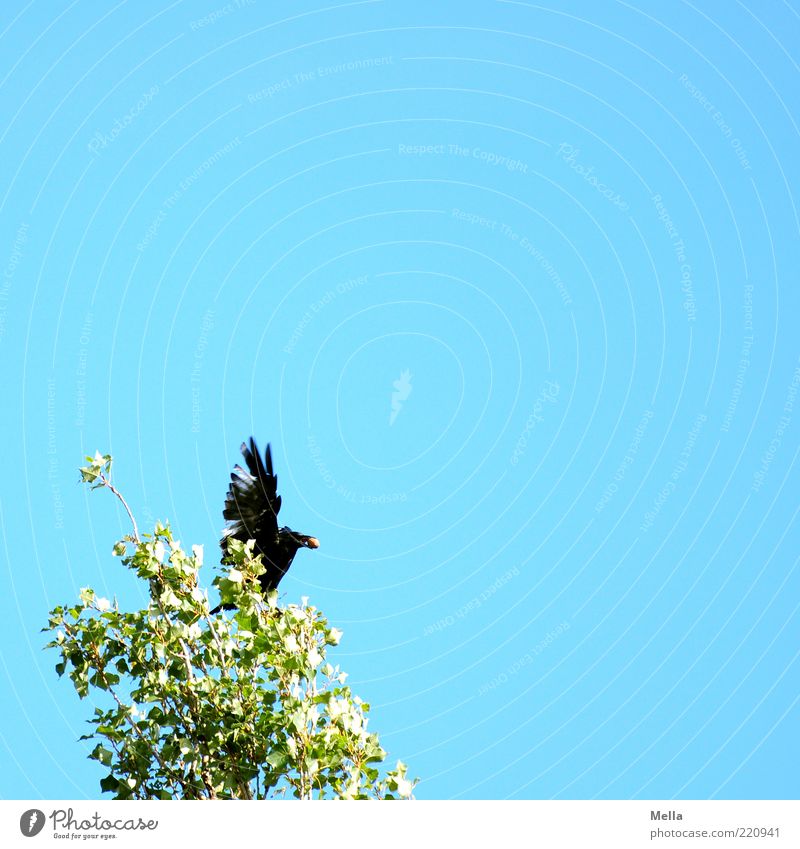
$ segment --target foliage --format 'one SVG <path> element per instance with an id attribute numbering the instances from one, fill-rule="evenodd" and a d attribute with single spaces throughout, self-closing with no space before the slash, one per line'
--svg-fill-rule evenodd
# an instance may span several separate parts
<path id="1" fill-rule="evenodd" d="M 108 487 L 121 501 L 133 522 L 134 533 L 115 544 L 113 552 L 149 586 L 149 607 L 130 613 L 88 588 L 81 590 L 79 603 L 51 610 L 48 628 L 56 637 L 48 646 L 59 649 L 58 675 L 67 672 L 79 696 L 107 694 L 90 721 L 94 730 L 82 738 L 99 740 L 89 756 L 109 770 L 99 785 L 119 799 L 271 798 L 286 795 L 302 798 L 409 798 L 414 786 L 401 762 L 381 778 L 379 766 L 386 756 L 376 734 L 367 731 L 368 706 L 345 686 L 346 675 L 326 660 L 327 647 L 338 644 L 341 634 L 304 598 L 301 605 L 279 606 L 275 592 L 263 598 L 257 576 L 265 570 L 251 545 L 232 541 L 222 574 L 214 579 L 224 602 L 238 608 L 212 616 L 207 595 L 198 582 L 203 556 L 201 545 L 186 552 L 166 524 L 157 523 L 153 533 L 140 536 L 129 507 L 110 480 L 111 457 L 97 454 L 80 473 L 92 488 Z"/>

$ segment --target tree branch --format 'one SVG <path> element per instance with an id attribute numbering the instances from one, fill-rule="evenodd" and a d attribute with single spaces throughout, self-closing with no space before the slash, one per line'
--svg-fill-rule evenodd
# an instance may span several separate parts
<path id="1" fill-rule="evenodd" d="M 103 472 L 99 472 L 99 476 L 104 486 L 105 486 L 120 500 L 126 511 L 129 517 L 133 527 L 133 534 L 134 542 L 138 545 L 140 541 L 137 524 L 130 508 L 123 496 L 121 494 L 113 485 Z"/>

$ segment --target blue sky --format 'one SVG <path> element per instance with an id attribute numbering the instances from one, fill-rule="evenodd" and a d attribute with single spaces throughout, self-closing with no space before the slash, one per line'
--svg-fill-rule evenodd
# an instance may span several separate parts
<path id="1" fill-rule="evenodd" d="M 3 174 L 0 178 L 0 342 L 5 472 L 0 483 L 1 641 L 0 796 L 93 799 L 101 776 L 79 738 L 89 709 L 53 671 L 55 657 L 41 650 L 47 611 L 88 585 L 136 606 L 145 596 L 110 553 L 126 519 L 111 498 L 80 488 L 76 471 L 85 453 L 113 452 L 117 480 L 142 524 L 169 518 L 183 542 L 215 551 L 227 478 L 244 437 L 272 443 L 288 525 L 321 539 L 319 551 L 301 552 L 281 588 L 287 602 L 308 595 L 345 634 L 336 654 L 391 755 L 409 762 L 423 798 L 796 798 L 798 791 L 798 485 L 800 346 L 798 339 L 798 5 L 782 4 L 419 2 L 292 3 L 142 2 L 103 6 L 78 0 L 70 5 L 6 2 L 0 15 Z"/>

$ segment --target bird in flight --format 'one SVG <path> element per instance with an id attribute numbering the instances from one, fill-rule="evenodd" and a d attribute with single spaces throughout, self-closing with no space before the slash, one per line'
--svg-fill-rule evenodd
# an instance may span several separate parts
<path id="1" fill-rule="evenodd" d="M 300 548 L 316 549 L 320 546 L 317 538 L 299 533 L 286 526 L 279 528 L 277 519 L 282 499 L 277 494 L 277 477 L 274 472 L 270 447 L 268 443 L 263 461 L 252 436 L 248 445 L 242 442 L 241 449 L 247 469 L 235 465 L 224 507 L 223 516 L 227 523 L 220 542 L 223 553 L 227 554 L 228 540 L 235 539 L 245 542 L 254 539 L 254 554 L 260 554 L 266 570 L 259 578 L 263 594 L 276 589 Z"/>

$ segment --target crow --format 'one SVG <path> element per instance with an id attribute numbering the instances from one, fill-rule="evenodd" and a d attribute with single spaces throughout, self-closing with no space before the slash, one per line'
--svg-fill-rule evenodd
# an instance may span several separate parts
<path id="1" fill-rule="evenodd" d="M 277 517 L 283 500 L 277 494 L 277 477 L 274 472 L 270 447 L 268 443 L 263 461 L 252 436 L 248 445 L 242 442 L 241 449 L 247 469 L 235 465 L 222 514 L 227 523 L 220 542 L 224 557 L 227 553 L 228 540 L 235 539 L 245 542 L 254 540 L 254 554 L 260 554 L 266 570 L 259 578 L 263 594 L 276 589 L 300 548 L 319 548 L 318 538 L 298 533 L 286 526 L 279 528 Z"/>

